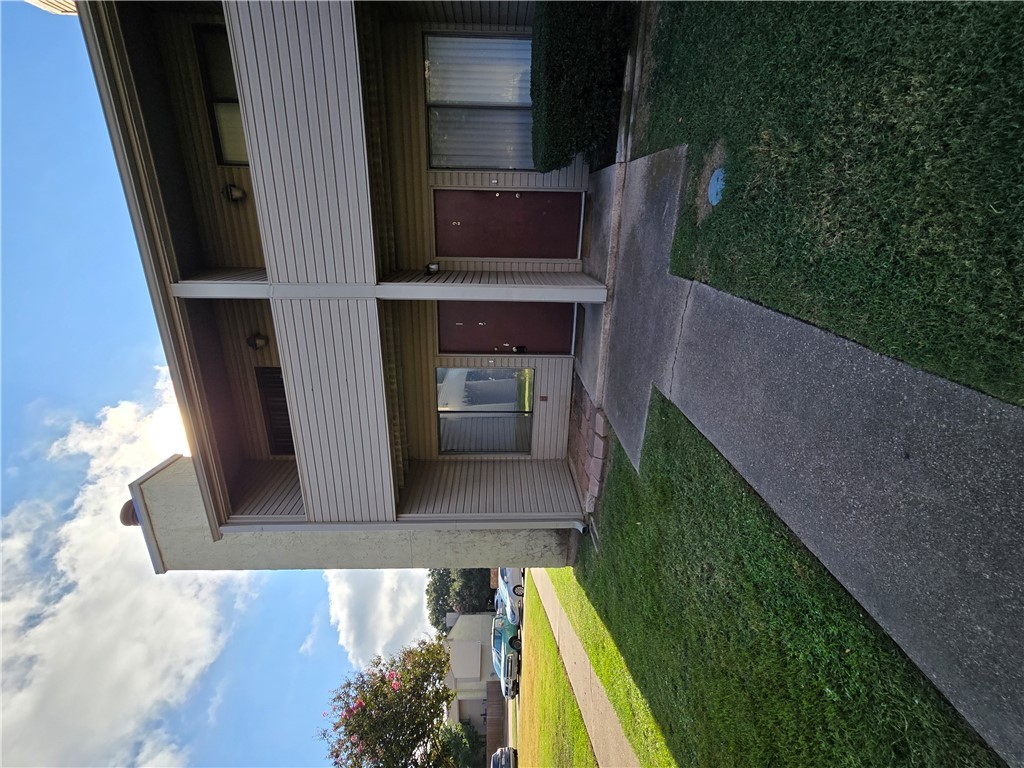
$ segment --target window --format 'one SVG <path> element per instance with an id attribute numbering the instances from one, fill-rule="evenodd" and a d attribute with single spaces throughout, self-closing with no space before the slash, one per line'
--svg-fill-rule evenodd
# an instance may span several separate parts
<path id="1" fill-rule="evenodd" d="M 198 26 L 195 31 L 195 37 L 211 129 L 219 163 L 229 165 L 248 165 L 248 156 L 244 136 L 238 97 L 226 28 L 219 26 Z"/>
<path id="2" fill-rule="evenodd" d="M 477 369 L 457 368 L 437 368 L 436 373 L 439 452 L 445 454 L 508 453 L 530 453 L 532 433 L 532 413 L 534 382 L 534 369 L 492 368 Z"/>
<path id="3" fill-rule="evenodd" d="M 530 93 L 531 44 L 529 39 L 505 38 L 427 36 L 426 41 L 426 90 L 431 168 L 532 169 L 532 119 Z"/>
<path id="4" fill-rule="evenodd" d="M 282 369 L 278 367 L 256 367 L 255 372 L 265 423 L 270 455 L 294 455 L 295 453 L 283 381 Z"/>

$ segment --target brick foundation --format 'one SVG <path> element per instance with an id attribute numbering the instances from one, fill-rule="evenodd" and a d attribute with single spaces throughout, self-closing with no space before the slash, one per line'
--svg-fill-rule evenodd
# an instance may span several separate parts
<path id="1" fill-rule="evenodd" d="M 593 514 L 602 489 L 605 466 L 609 450 L 610 429 L 604 412 L 595 406 L 578 376 L 574 376 L 570 417 L 568 453 L 571 470 L 587 515 Z"/>

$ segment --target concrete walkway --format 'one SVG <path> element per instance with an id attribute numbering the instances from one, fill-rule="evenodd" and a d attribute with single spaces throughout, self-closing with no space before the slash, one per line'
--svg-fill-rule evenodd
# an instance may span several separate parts
<path id="1" fill-rule="evenodd" d="M 676 148 L 628 163 L 621 201 L 594 199 L 593 204 L 622 210 L 607 341 L 603 407 L 634 466 L 638 467 L 652 385 L 658 388 L 687 416 L 1001 755 L 1012 765 L 1024 765 L 1024 418 L 1024 410 L 917 370 L 799 321 L 668 273 L 669 258 L 687 160 L 686 148 Z M 616 189 L 611 179 L 597 179 L 594 189 Z M 600 172 L 611 177 L 624 169 L 613 167 Z"/>
<path id="2" fill-rule="evenodd" d="M 624 734 L 618 719 L 580 641 L 563 610 L 546 571 L 542 569 L 529 569 L 530 577 L 534 582 L 550 624 L 574 694 L 580 708 L 598 764 L 603 768 L 639 768 L 639 762 Z"/>

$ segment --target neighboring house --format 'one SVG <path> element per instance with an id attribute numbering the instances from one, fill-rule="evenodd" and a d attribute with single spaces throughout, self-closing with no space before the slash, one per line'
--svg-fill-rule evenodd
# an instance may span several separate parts
<path id="1" fill-rule="evenodd" d="M 530 171 L 530 3 L 305 3 L 101 2 L 78 6 L 139 243 L 143 264 L 191 448 L 192 458 L 173 457 L 133 483 L 125 518 L 140 521 L 156 570 L 248 568 L 565 565 L 583 526 L 581 504 L 566 461 L 575 302 L 604 302 L 607 288 L 580 271 L 579 248 L 587 169 L 583 161 L 547 175 Z"/>
<path id="2" fill-rule="evenodd" d="M 451 723 L 468 722 L 486 742 L 486 754 L 490 755 L 500 746 L 505 745 L 505 700 L 501 693 L 500 682 L 494 670 L 491 655 L 491 629 L 494 613 L 461 614 L 449 631 L 444 641 L 449 653 L 451 666 L 446 682 L 449 688 L 455 692 L 455 697 L 449 708 L 447 719 Z"/>

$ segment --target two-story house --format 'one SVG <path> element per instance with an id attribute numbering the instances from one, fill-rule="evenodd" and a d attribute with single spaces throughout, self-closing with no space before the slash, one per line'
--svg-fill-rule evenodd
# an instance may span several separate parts
<path id="1" fill-rule="evenodd" d="M 566 459 L 576 302 L 603 303 L 607 288 L 581 272 L 579 257 L 587 169 L 582 160 L 550 174 L 531 170 L 530 2 L 347 3 L 257 2 L 95 2 L 78 7 L 129 204 L 159 327 L 191 448 L 191 457 L 173 457 L 135 481 L 121 519 L 140 523 L 157 572 L 180 569 L 563 565 L 571 560 L 584 517 Z"/>

